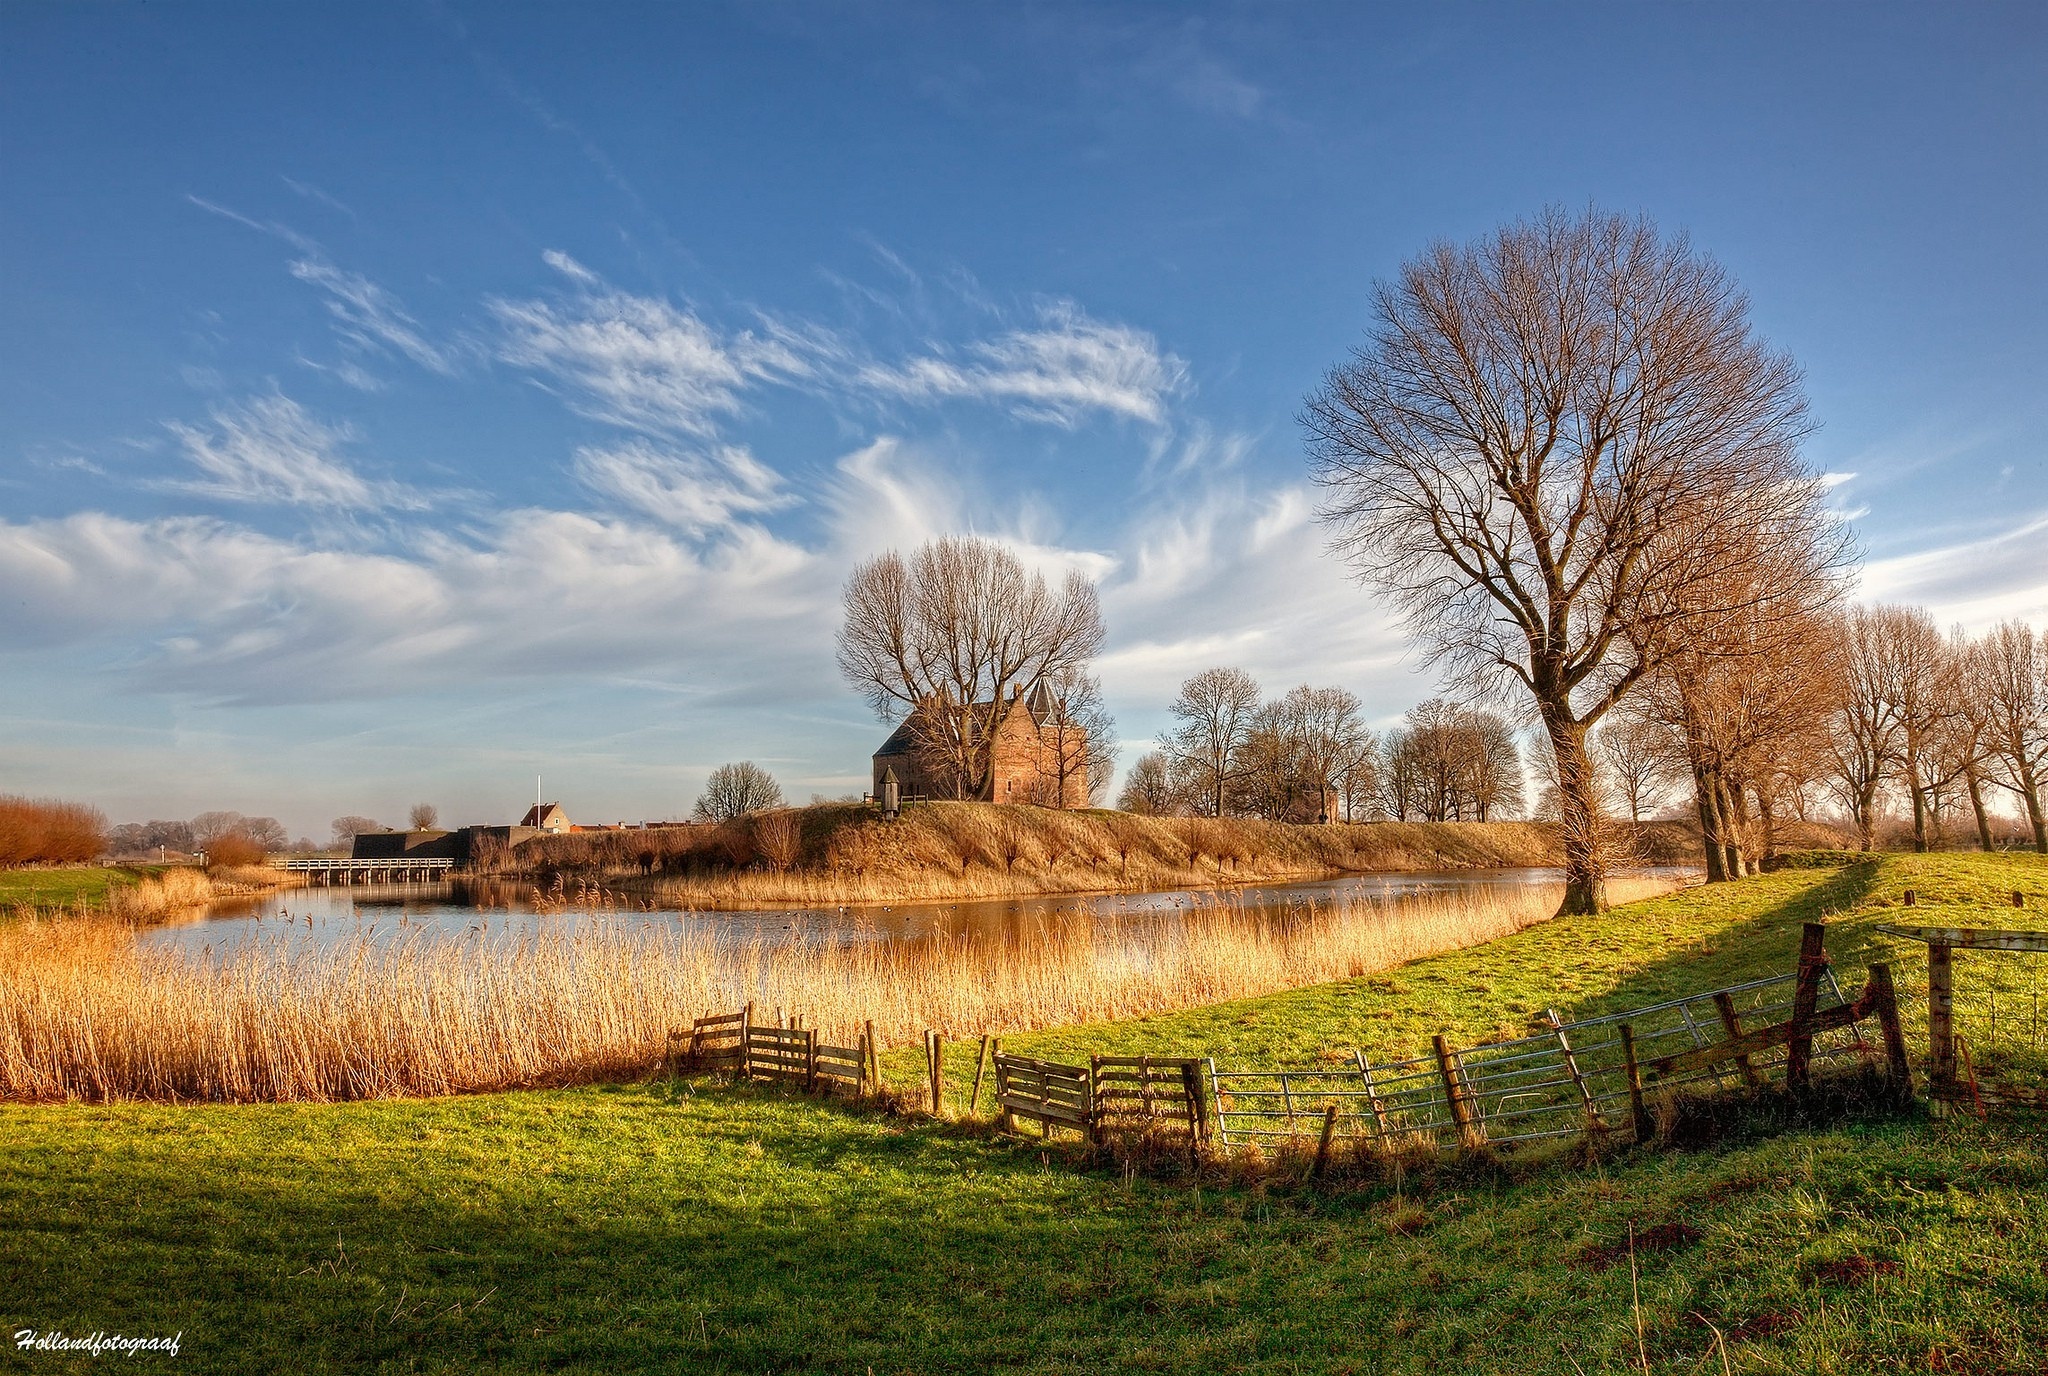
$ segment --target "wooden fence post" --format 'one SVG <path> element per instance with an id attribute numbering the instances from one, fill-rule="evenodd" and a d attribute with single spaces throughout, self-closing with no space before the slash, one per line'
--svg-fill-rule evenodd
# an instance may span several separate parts
<path id="1" fill-rule="evenodd" d="M 1559 1044 L 1563 1064 L 1581 1100 L 1589 1132 L 1604 1131 L 1606 1126 L 1602 1119 L 1589 1085 L 1577 1062 L 1575 1053 L 1565 1032 L 1562 1020 L 1557 1010 L 1553 1007 L 1545 1010 L 1545 1019 Z"/>
<path id="2" fill-rule="evenodd" d="M 935 1031 L 927 1030 L 925 1035 L 930 1097 L 930 1110 L 933 1116 L 939 1116 L 941 1109 L 942 1077 L 942 1045 L 940 1034 Z"/>
<path id="3" fill-rule="evenodd" d="M 869 1093 L 879 1093 L 881 1086 L 879 1067 L 878 1045 L 873 1023 L 870 1019 L 864 1021 L 864 1035 L 868 1059 Z"/>
<path id="4" fill-rule="evenodd" d="M 1956 1056 L 1954 1038 L 1952 949 L 1948 944 L 1930 943 L 1928 950 L 1929 991 L 1928 1010 L 1931 1091 L 1938 1097 L 1956 1086 Z"/>
<path id="5" fill-rule="evenodd" d="M 1363 1049 L 1355 1049 L 1355 1060 L 1365 1088 L 1368 1102 L 1378 1136 L 1384 1140 L 1388 1132 L 1388 1116 L 1377 1089 L 1370 1066 Z"/>
<path id="6" fill-rule="evenodd" d="M 1910 1098 L 1913 1092 L 1912 1077 L 1889 964 L 1878 963 L 1871 966 L 1868 977 L 1885 1046 L 1888 1075 L 1893 1090 L 1902 1098 Z"/>
<path id="7" fill-rule="evenodd" d="M 1336 1104 L 1326 1105 L 1318 1146 L 1311 1171 L 1311 1178 L 1319 1178 L 1326 1168 L 1334 1134 L 1338 1111 Z"/>
<path id="8" fill-rule="evenodd" d="M 1827 965 L 1824 948 L 1825 926 L 1819 923 L 1808 923 L 1804 925 L 1795 979 L 1795 986 L 1787 1060 L 1787 1084 L 1795 1094 L 1804 1094 L 1809 1088 L 1813 1036 L 1811 1024 L 1817 1005 L 1820 975 Z"/>
<path id="9" fill-rule="evenodd" d="M 742 1079 L 751 1079 L 751 1030 L 755 1003 L 750 999 L 743 1008 L 740 1026 L 740 1054 L 739 1059 L 740 1075 Z"/>
<path id="10" fill-rule="evenodd" d="M 1739 1039 L 1742 1034 L 1740 1020 L 1730 995 L 1725 991 L 1716 991 L 1712 997 L 1727 1037 L 1732 1041 Z M 1759 1086 L 1763 1078 L 1748 1055 L 1743 1054 L 1734 1058 L 1746 1084 L 1752 1088 Z"/>
<path id="11" fill-rule="evenodd" d="M 1205 1089 L 1201 1073 L 1194 1063 L 1188 1062 L 1181 1066 L 1182 1085 L 1184 1098 L 1188 1106 L 1189 1126 L 1191 1148 L 1206 1140 L 1208 1129 L 1208 1121 L 1205 1102 Z"/>
<path id="12" fill-rule="evenodd" d="M 1450 1048 L 1445 1037 L 1440 1034 L 1434 1037 L 1432 1044 L 1447 1094 L 1447 1106 L 1463 1146 L 1473 1149 L 1485 1144 L 1484 1127 L 1479 1123 L 1467 1093 L 1454 1053 Z"/>
<path id="13" fill-rule="evenodd" d="M 975 1112 L 978 1105 L 978 1097 L 984 1074 L 984 1068 L 988 1061 L 990 1053 L 991 1038 L 985 1033 L 980 1040 L 968 1110 L 970 1116 Z"/>
<path id="14" fill-rule="evenodd" d="M 1625 1023 L 1619 1026 L 1619 1035 L 1623 1054 L 1625 1075 L 1630 1101 L 1632 1124 L 1635 1140 L 1640 1143 L 1650 1140 L 1654 1133 L 1654 1124 L 1647 1107 L 1639 1067 L 1632 1026 Z"/>
<path id="15" fill-rule="evenodd" d="M 814 1092 L 816 1088 L 817 1070 L 817 1038 L 815 1030 L 804 1030 L 803 1035 L 803 1044 L 805 1060 L 805 1092 Z"/>

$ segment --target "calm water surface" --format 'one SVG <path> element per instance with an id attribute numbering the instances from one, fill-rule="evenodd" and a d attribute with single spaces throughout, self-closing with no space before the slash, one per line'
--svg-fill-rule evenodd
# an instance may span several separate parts
<path id="1" fill-rule="evenodd" d="M 1246 888 L 748 911 L 711 911 L 656 907 L 651 910 L 591 903 L 537 906 L 531 887 L 507 884 L 326 887 L 292 890 L 259 900 L 218 903 L 195 920 L 151 930 L 147 944 L 220 952 L 244 941 L 285 938 L 322 944 L 342 941 L 453 938 L 570 929 L 590 921 L 643 923 L 713 940 L 825 939 L 842 941 L 907 940 L 936 936 L 1025 939 L 1058 926 L 1147 924 L 1222 910 L 1282 917 L 1331 902 L 1386 904 L 1417 896 L 1512 892 L 1561 881 L 1561 872 L 1547 867 L 1365 875 Z M 1681 879 L 1697 875 L 1684 867 L 1659 867 L 1641 872 Z"/>

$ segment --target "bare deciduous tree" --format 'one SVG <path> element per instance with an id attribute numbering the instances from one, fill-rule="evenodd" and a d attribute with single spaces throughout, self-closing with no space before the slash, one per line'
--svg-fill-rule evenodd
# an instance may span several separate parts
<path id="1" fill-rule="evenodd" d="M 346 815 L 333 819 L 332 825 L 333 841 L 335 845 L 345 847 L 351 844 L 355 835 L 377 832 L 383 830 L 382 826 L 372 818 L 358 815 Z"/>
<path id="2" fill-rule="evenodd" d="M 1892 657 L 1896 648 L 1876 609 L 1856 607 L 1843 616 L 1840 626 L 1841 662 L 1840 694 L 1833 720 L 1832 745 L 1835 768 L 1831 783 L 1857 830 L 1860 848 L 1868 852 L 1874 845 L 1877 806 L 1880 793 L 1897 766 L 1901 748 L 1901 725 L 1895 686 L 1899 673 Z"/>
<path id="3" fill-rule="evenodd" d="M 1484 690 L 1516 683 L 1528 694 L 1554 757 L 1566 859 L 1565 913 L 1606 907 L 1597 789 L 1586 734 L 1657 662 L 1669 643 L 1662 624 L 1696 602 L 1691 584 L 1726 558 L 1727 536 L 1761 513 L 1785 504 L 1818 506 L 1820 487 L 1795 454 L 1806 411 L 1795 366 L 1752 334 L 1745 299 L 1720 265 L 1641 218 L 1551 210 L 1466 247 L 1438 244 L 1375 288 L 1376 327 L 1308 399 L 1302 416 L 1337 551 L 1399 606 L 1429 661 L 1450 664 Z"/>
<path id="4" fill-rule="evenodd" d="M 1079 667 L 1070 665 L 1055 672 L 1041 683 L 1046 707 L 1039 734 L 1046 754 L 1046 766 L 1039 772 L 1038 803 L 1057 808 L 1066 807 L 1070 784 L 1079 779 L 1086 780 L 1088 805 L 1098 805 L 1105 800 L 1116 761 L 1115 721 L 1102 698 L 1099 680 Z"/>
<path id="5" fill-rule="evenodd" d="M 409 814 L 409 822 L 412 830 L 419 831 L 436 829 L 438 822 L 438 809 L 431 804 L 421 803 L 413 806 Z"/>
<path id="6" fill-rule="evenodd" d="M 1163 751 L 1155 750 L 1142 755 L 1132 766 L 1118 799 L 1118 808 L 1123 811 L 1146 815 L 1169 815 L 1176 810 L 1177 798 L 1171 782 L 1167 756 Z"/>
<path id="7" fill-rule="evenodd" d="M 722 823 L 784 805 L 784 798 L 780 787 L 769 772 L 750 760 L 720 765 L 709 774 L 704 790 L 693 806 L 692 815 L 699 820 Z"/>
<path id="8" fill-rule="evenodd" d="M 1980 640 L 1969 680 L 1972 692 L 1980 696 L 1987 723 L 1987 740 L 2004 773 L 2002 783 L 2019 797 L 2038 850 L 2048 854 L 2048 819 L 2044 819 L 2042 784 L 2048 773 L 2048 650 L 2028 624 L 2017 620 L 2001 623 Z"/>
<path id="9" fill-rule="evenodd" d="M 1603 723 L 1595 738 L 1613 786 L 1627 808 L 1632 825 L 1640 825 L 1644 811 L 1661 803 L 1674 777 L 1674 759 L 1682 748 L 1665 726 L 1643 715 L 1631 713 L 1612 716 Z"/>
<path id="10" fill-rule="evenodd" d="M 1185 682 L 1170 709 L 1180 724 L 1165 743 L 1175 781 L 1189 803 L 1212 816 L 1225 815 L 1228 791 L 1242 775 L 1245 767 L 1244 753 L 1260 703 L 1260 690 L 1256 680 L 1239 668 L 1219 667 L 1206 670 Z"/>
<path id="11" fill-rule="evenodd" d="M 951 779 L 956 798 L 978 797 L 988 782 L 995 726 L 1018 692 L 1085 664 L 1100 651 L 1104 635 L 1096 589 L 1081 573 L 1072 572 L 1055 592 L 1041 575 L 1028 572 L 1015 554 L 991 539 L 949 537 L 922 546 L 907 559 L 893 551 L 856 567 L 843 593 L 844 621 L 837 642 L 840 669 L 885 721 L 907 718 L 917 724 L 918 747 L 935 775 Z"/>

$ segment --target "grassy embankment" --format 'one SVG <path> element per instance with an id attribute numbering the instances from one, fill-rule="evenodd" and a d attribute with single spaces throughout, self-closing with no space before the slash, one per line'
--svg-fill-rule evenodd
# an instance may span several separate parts
<path id="1" fill-rule="evenodd" d="M 884 822 L 869 808 L 839 804 L 790 809 L 713 827 L 650 832 L 579 833 L 537 839 L 507 859 L 528 874 L 563 875 L 659 895 L 663 901 L 707 908 L 982 899 L 1044 894 L 1216 887 L 1357 873 L 1554 865 L 1560 854 L 1554 827 L 1539 823 L 1383 823 L 1319 826 L 1253 820 L 1149 817 L 1103 810 L 1071 811 L 994 804 L 937 802 L 909 805 L 898 820 Z M 1698 857 L 1693 836 L 1680 825 L 1658 823 L 1641 828 L 1637 848 L 1648 862 L 1692 861 Z"/>
<path id="2" fill-rule="evenodd" d="M 132 921 L 151 921 L 211 901 L 222 888 L 208 875 L 192 867 L 136 866 L 88 866 L 0 871 L 0 915 L 104 913 Z"/>
<path id="3" fill-rule="evenodd" d="M 2038 1373 L 2048 1331 L 2048 1157 L 2037 1125 L 1902 1117 L 1724 1141 L 1713 1151 L 1642 1153 L 1525 1176 L 1473 1167 L 1415 1186 L 1194 1188 L 1047 1166 L 1035 1144 L 702 1081 L 345 1105 L 17 1107 L 0 1112 L 0 1271 L 9 1326 L 184 1334 L 183 1368 L 195 1370 L 1181 1371 Z M 1142 1021 L 1044 1035 L 1043 1050 L 1206 1048 L 1235 1059 L 1290 1059 L 1362 1040 L 1394 1050 L 1440 1028 L 1467 1040 L 1553 1001 L 1586 1012 L 1786 968 L 1802 921 L 1826 916 L 1845 984 L 1879 953 L 1898 959 L 1905 988 L 1922 985 L 1914 956 L 1871 931 L 1915 887 L 1922 920 L 2013 926 L 2009 891 L 2048 896 L 2048 865 L 2032 857 L 1900 857 L 1691 891 L 1595 919 L 1568 919 L 1373 977 Z"/>

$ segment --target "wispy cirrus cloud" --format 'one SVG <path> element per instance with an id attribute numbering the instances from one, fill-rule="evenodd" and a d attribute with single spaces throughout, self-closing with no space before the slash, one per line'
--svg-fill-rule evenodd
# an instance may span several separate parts
<path id="1" fill-rule="evenodd" d="M 1980 632 L 2000 621 L 2016 617 L 2037 622 L 2048 617 L 2048 563 L 2041 555 L 2048 542 L 2048 512 L 2037 511 L 2006 527 L 1987 531 L 1940 546 L 1871 561 L 1860 572 L 1859 595 L 1866 600 L 1923 604 L 1940 622 L 1959 622 L 1972 632 Z"/>
<path id="2" fill-rule="evenodd" d="M 457 351 L 431 341 L 397 296 L 362 274 L 339 267 L 319 242 L 281 222 L 260 220 L 193 194 L 186 201 L 206 211 L 288 244 L 299 256 L 287 265 L 291 276 L 322 292 L 343 341 L 361 352 L 398 354 L 437 375 L 450 378 L 457 373 Z M 317 197 L 353 216 L 353 212 L 313 188 L 285 179 L 297 194 Z M 359 380 L 368 376 L 352 364 L 347 366 Z M 361 381 L 344 379 L 365 390 Z M 309 366 L 324 367 L 308 360 Z"/>
<path id="3" fill-rule="evenodd" d="M 617 290 L 567 255 L 550 250 L 545 260 L 571 284 L 572 291 L 560 299 L 491 299 L 486 305 L 503 330 L 497 353 L 505 361 L 551 379 L 564 389 L 569 406 L 586 417 L 645 433 L 710 437 L 722 419 L 740 410 L 740 394 L 753 384 L 809 378 L 815 369 L 792 335 L 782 332 L 722 331 L 692 311 L 661 299 Z"/>
<path id="4" fill-rule="evenodd" d="M 1002 405 L 1020 417 L 1071 427 L 1088 413 L 1103 412 L 1157 425 L 1164 421 L 1169 400 L 1187 385 L 1186 363 L 1161 348 L 1149 332 L 1092 319 L 1074 303 L 1062 301 L 1044 307 L 1036 328 L 1015 330 L 966 346 L 959 357 L 940 351 L 896 364 L 868 363 L 856 369 L 851 380 L 858 387 L 916 403 L 968 398 Z"/>
<path id="5" fill-rule="evenodd" d="M 393 294 L 361 274 L 344 270 L 316 251 L 294 261 L 288 266 L 292 277 L 320 289 L 344 339 L 361 349 L 374 352 L 395 351 L 423 368 L 444 377 L 454 375 L 456 368 L 452 353 L 428 341 L 416 321 Z"/>
<path id="6" fill-rule="evenodd" d="M 285 395 L 275 394 L 212 409 L 210 428 L 172 421 L 167 426 L 200 476 L 189 480 L 173 480 L 165 485 L 208 497 L 249 504 L 285 504 L 340 510 L 409 509 L 423 505 L 421 497 L 396 484 L 365 479 L 337 452 L 353 435 L 347 427 L 327 426 Z"/>
<path id="7" fill-rule="evenodd" d="M 661 448 L 637 437 L 617 446 L 579 448 L 574 459 L 574 472 L 587 489 L 694 537 L 713 534 L 733 522 L 779 509 L 795 502 L 778 475 L 741 446 L 719 445 L 704 451 L 683 451 Z"/>

